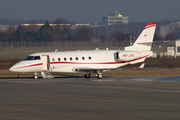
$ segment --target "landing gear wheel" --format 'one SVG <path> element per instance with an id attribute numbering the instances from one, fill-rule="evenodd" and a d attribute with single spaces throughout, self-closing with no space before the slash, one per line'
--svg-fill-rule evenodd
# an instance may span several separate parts
<path id="1" fill-rule="evenodd" d="M 35 75 L 33 77 L 34 79 L 38 79 L 38 73 L 34 73 Z"/>
<path id="2" fill-rule="evenodd" d="M 39 77 L 37 76 L 33 76 L 34 79 L 37 79 Z"/>
<path id="3" fill-rule="evenodd" d="M 97 74 L 97 78 L 100 79 L 102 79 L 103 75 L 104 74 Z"/>
<path id="4" fill-rule="evenodd" d="M 85 74 L 84 77 L 86 78 L 90 78 L 91 76 L 90 72 L 89 74 Z"/>

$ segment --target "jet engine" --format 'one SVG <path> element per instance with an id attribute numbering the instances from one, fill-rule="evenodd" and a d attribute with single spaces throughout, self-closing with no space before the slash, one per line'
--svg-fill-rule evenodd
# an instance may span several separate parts
<path id="1" fill-rule="evenodd" d="M 114 57 L 116 61 L 129 61 L 140 58 L 141 57 L 141 53 L 137 52 L 125 51 L 120 52 L 122 51 L 116 51 L 118 52 L 114 53 Z"/>

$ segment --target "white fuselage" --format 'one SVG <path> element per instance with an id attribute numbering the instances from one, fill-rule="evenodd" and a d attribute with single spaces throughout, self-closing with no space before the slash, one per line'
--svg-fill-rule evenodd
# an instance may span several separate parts
<path id="1" fill-rule="evenodd" d="M 21 61 L 10 68 L 10 71 L 19 72 L 39 72 L 43 71 L 43 67 L 44 63 L 43 64 L 42 56 L 45 55 L 49 56 L 49 66 L 48 70 L 51 72 L 59 72 L 78 73 L 82 73 L 79 71 L 74 70 L 76 69 L 83 68 L 91 70 L 93 69 L 100 70 L 109 70 L 118 68 L 124 66 L 128 64 L 133 64 L 137 63 L 142 62 L 148 57 L 152 56 L 152 52 L 151 51 L 137 52 L 132 51 L 110 50 L 90 50 L 88 51 L 76 51 L 56 52 L 42 52 L 30 54 L 29 56 L 39 56 L 40 58 L 41 59 L 23 60 Z M 119 52 L 120 60 L 115 59 L 115 55 L 117 51 Z M 120 59 L 123 58 L 123 60 Z"/>
<path id="2" fill-rule="evenodd" d="M 151 48 L 155 31 L 156 26 L 156 22 L 151 22 L 146 25 L 146 26 L 132 46 L 125 47 L 125 50 L 100 50 L 78 51 L 56 52 L 45 52 L 35 53 L 31 54 L 21 61 L 10 68 L 10 71 L 19 72 L 33 72 L 35 73 L 35 77 L 33 78 L 37 79 L 37 73 L 40 72 L 44 79 L 45 78 L 50 78 L 54 77 L 50 75 L 49 72 L 58 72 L 79 73 L 83 73 L 85 78 L 89 78 L 91 77 L 90 73 L 96 73 L 98 79 L 101 79 L 103 75 L 103 71 L 105 71 L 119 68 L 128 64 L 134 64 L 142 62 L 144 62 L 147 57 L 151 57 L 153 53 L 151 50 Z"/>

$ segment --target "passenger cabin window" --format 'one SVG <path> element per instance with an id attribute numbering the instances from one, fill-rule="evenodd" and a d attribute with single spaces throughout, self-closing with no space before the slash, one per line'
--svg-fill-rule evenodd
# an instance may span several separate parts
<path id="1" fill-rule="evenodd" d="M 70 57 L 70 61 L 72 61 L 72 57 Z"/>
<path id="2" fill-rule="evenodd" d="M 28 56 L 23 60 L 40 60 L 40 56 Z"/>
<path id="3" fill-rule="evenodd" d="M 82 57 L 82 61 L 83 60 L 86 58 Z"/>
<path id="4" fill-rule="evenodd" d="M 58 61 L 61 61 L 60 57 L 59 59 L 58 57 Z"/>
<path id="5" fill-rule="evenodd" d="M 76 57 L 76 60 L 78 60 L 78 57 Z"/>
<path id="6" fill-rule="evenodd" d="M 66 61 L 66 58 L 64 58 L 64 61 Z"/>
<path id="7" fill-rule="evenodd" d="M 89 60 L 91 60 L 91 57 L 89 55 Z"/>

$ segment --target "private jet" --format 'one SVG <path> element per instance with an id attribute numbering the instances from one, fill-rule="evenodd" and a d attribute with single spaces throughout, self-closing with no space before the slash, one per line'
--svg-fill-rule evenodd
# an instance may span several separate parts
<path id="1" fill-rule="evenodd" d="M 152 45 L 156 26 L 156 22 L 151 22 L 146 25 L 146 26 L 137 39 L 134 43 L 133 45 L 125 47 L 124 50 L 101 50 L 95 49 L 97 50 L 69 51 L 63 51 L 57 52 L 59 51 L 51 52 L 43 52 L 33 53 L 29 55 L 23 60 L 19 62 L 12 66 L 9 70 L 15 72 L 27 73 L 31 72 L 34 73 L 34 79 L 38 79 L 38 73 L 42 73 L 41 74 L 44 79 L 49 78 L 53 78 L 52 73 L 51 75 L 52 72 L 71 73 L 78 73 L 83 74 L 85 78 L 90 78 L 92 73 L 95 73 L 98 79 L 102 79 L 103 77 L 103 72 L 111 70 L 119 69 L 123 66 L 131 64 L 143 63 L 142 66 L 144 66 L 144 62 L 146 58 L 152 57 L 153 53 L 151 50 Z"/>

